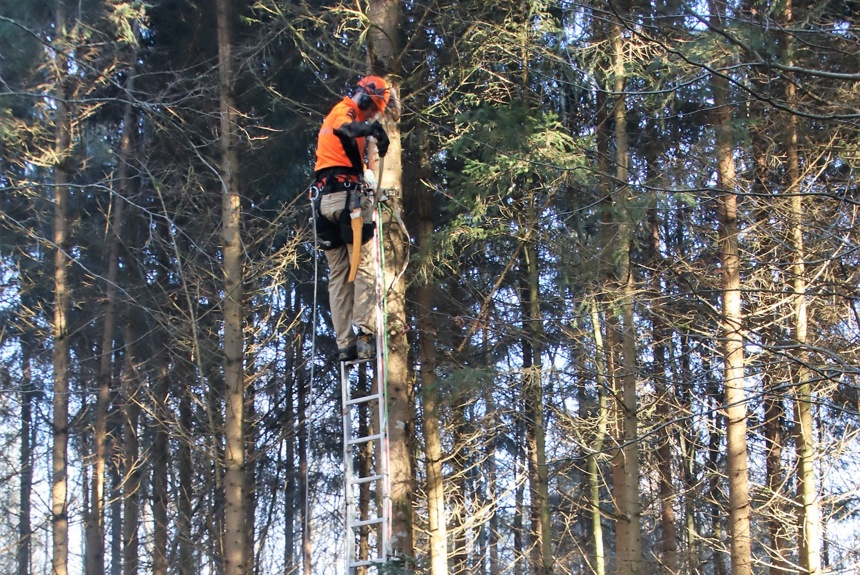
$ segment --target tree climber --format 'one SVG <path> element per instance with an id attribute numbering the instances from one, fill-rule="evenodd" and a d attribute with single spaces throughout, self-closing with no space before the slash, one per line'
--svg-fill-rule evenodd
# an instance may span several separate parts
<path id="1" fill-rule="evenodd" d="M 376 306 L 374 261 L 370 241 L 374 235 L 373 213 L 375 208 L 374 191 L 378 181 L 365 162 L 365 145 L 367 136 L 375 138 L 380 159 L 388 152 L 389 140 L 378 120 L 390 101 L 391 90 L 386 81 L 378 76 L 367 76 L 359 81 L 354 94 L 337 103 L 324 120 L 319 132 L 316 152 L 315 179 L 311 192 L 315 213 L 316 233 L 325 252 L 329 268 L 329 297 L 338 350 L 338 361 L 373 358 L 376 350 L 375 339 Z M 358 329 L 357 337 L 353 330 L 354 324 Z"/>

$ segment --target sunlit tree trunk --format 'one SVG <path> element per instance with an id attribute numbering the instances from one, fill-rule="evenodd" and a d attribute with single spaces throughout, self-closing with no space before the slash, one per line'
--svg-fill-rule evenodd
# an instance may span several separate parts
<path id="1" fill-rule="evenodd" d="M 469 483 L 467 478 L 468 472 L 469 447 L 467 443 L 468 432 L 466 419 L 467 414 L 462 402 L 458 402 L 456 406 L 452 406 L 450 432 L 452 443 L 455 447 L 449 460 L 450 468 L 450 478 L 447 483 L 448 523 L 447 535 L 450 542 L 450 561 L 449 570 L 454 573 L 459 573 L 466 569 L 469 551 L 467 545 L 469 526 L 467 512 Z"/>
<path id="2" fill-rule="evenodd" d="M 822 569 L 821 560 L 821 515 L 815 468 L 817 453 L 815 438 L 813 408 L 814 402 L 808 354 L 805 349 L 808 341 L 807 283 L 805 259 L 803 223 L 803 197 L 801 193 L 800 164 L 798 145 L 798 117 L 792 113 L 787 120 L 786 141 L 787 173 L 786 190 L 790 196 L 790 226 L 792 255 L 794 339 L 797 346 L 795 354 L 797 361 L 792 370 L 792 376 L 795 419 L 795 441 L 797 456 L 797 496 L 799 539 L 799 561 L 802 573 L 809 575 L 819 575 Z M 796 101 L 796 82 L 790 75 L 785 83 L 787 103 L 792 106 Z M 793 24 L 793 0 L 786 0 L 783 9 L 783 18 L 787 31 Z M 787 34 L 785 50 L 788 55 L 786 65 L 794 65 L 791 36 Z"/>
<path id="3" fill-rule="evenodd" d="M 597 407 L 596 412 L 597 423 L 590 451 L 587 456 L 587 472 L 588 496 L 591 520 L 591 533 L 593 540 L 593 563 L 594 575 L 606 575 L 606 561 L 603 537 L 602 516 L 600 501 L 600 495 L 601 479 L 599 467 L 599 458 L 602 452 L 607 431 L 608 417 L 606 395 L 607 383 L 604 365 L 605 351 L 601 328 L 600 316 L 597 306 L 593 305 L 591 311 L 592 330 L 595 343 L 595 356 L 594 360 L 596 376 Z"/>
<path id="4" fill-rule="evenodd" d="M 621 321 L 621 348 L 619 412 L 622 447 L 613 459 L 615 483 L 613 491 L 616 501 L 618 519 L 616 524 L 617 560 L 616 570 L 619 575 L 639 575 L 642 571 L 642 558 L 639 491 L 637 376 L 637 368 L 633 301 L 635 288 L 630 258 L 630 239 L 631 233 L 627 203 L 629 172 L 625 91 L 626 83 L 626 61 L 625 44 L 620 23 L 613 23 L 611 35 L 613 50 L 613 90 L 616 95 L 614 109 L 616 156 L 616 198 L 619 222 L 616 241 L 617 251 L 616 273 Z"/>
<path id="5" fill-rule="evenodd" d="M 607 311 L 602 322 L 600 308 L 606 307 L 607 297 L 602 293 L 597 299 L 591 312 L 595 342 L 599 356 L 594 359 L 598 369 L 598 414 L 599 420 L 596 439 L 600 449 L 596 448 L 587 460 L 589 492 L 595 575 L 606 575 L 606 557 L 600 501 L 600 489 L 602 481 L 600 476 L 599 457 L 609 430 L 610 409 L 607 399 L 609 389 L 614 407 L 616 338 L 614 315 Z M 595 96 L 598 124 L 596 139 L 598 178 L 602 197 L 601 206 L 601 221 L 603 225 L 600 240 L 599 264 L 601 280 L 608 284 L 611 273 L 611 220 L 612 202 L 610 170 L 610 101 L 606 90 L 598 90 Z M 592 18 L 592 24 L 594 39 L 599 42 L 607 42 L 606 22 L 600 18 Z M 608 85 L 608 78 L 604 71 L 598 71 L 599 85 Z M 605 54 L 601 58 L 600 70 L 607 68 L 609 61 Z M 612 430 L 614 434 L 616 427 L 613 420 Z M 603 329 L 608 337 L 602 338 Z"/>
<path id="6" fill-rule="evenodd" d="M 394 219 L 386 217 L 383 225 L 385 257 L 384 286 L 387 296 L 388 340 L 389 344 L 388 363 L 389 439 L 392 516 L 391 546 L 394 556 L 413 557 L 412 509 L 414 492 L 412 446 L 411 436 L 414 428 L 414 416 L 412 378 L 409 368 L 406 311 L 406 286 L 401 271 L 408 257 L 408 241 Z M 398 74 L 398 47 L 396 43 L 400 36 L 401 4 L 390 0 L 369 0 L 367 10 L 369 24 L 367 52 L 369 70 L 373 73 L 385 77 L 396 93 L 399 89 Z M 378 176 L 381 187 L 388 191 L 390 209 L 397 215 L 401 212 L 405 194 L 418 192 L 403 189 L 400 128 L 396 118 L 387 112 L 381 121 L 390 141 L 390 147 L 384 161 L 384 170 Z"/>
<path id="7" fill-rule="evenodd" d="M 728 80 L 718 72 L 711 75 L 711 85 L 714 102 L 713 120 L 716 132 L 717 176 L 717 214 L 719 223 L 718 244 L 721 268 L 722 313 L 720 334 L 723 345 L 723 355 L 725 395 L 727 469 L 729 500 L 729 531 L 732 575 L 751 575 L 750 503 L 747 440 L 747 406 L 744 385 L 744 360 L 741 299 L 736 187 L 731 124 L 732 110 L 728 100 Z M 710 0 L 711 23 L 717 30 L 722 27 L 726 6 L 719 0 Z"/>
<path id="8" fill-rule="evenodd" d="M 55 55 L 55 108 L 54 223 L 53 238 L 54 260 L 54 310 L 52 326 L 53 352 L 53 437 L 52 460 L 52 575 L 67 575 L 69 547 L 67 492 L 68 488 L 69 391 L 69 367 L 70 356 L 68 335 L 68 318 L 70 298 L 68 279 L 69 258 L 68 253 L 69 246 L 68 203 L 70 176 L 69 167 L 71 144 L 70 114 L 67 101 L 66 14 L 64 0 L 56 0 L 55 17 L 57 43 Z"/>
<path id="9" fill-rule="evenodd" d="M 224 485 L 225 507 L 223 534 L 223 554 L 225 575 L 245 575 L 248 571 L 246 520 L 245 449 L 244 426 L 245 402 L 243 319 L 242 304 L 242 247 L 240 233 L 241 210 L 238 178 L 237 131 L 237 116 L 233 93 L 232 48 L 232 32 L 233 8 L 231 0 L 217 0 L 219 74 L 221 167 L 219 175 L 222 183 L 222 212 L 221 235 L 223 247 L 224 301 L 224 325 L 223 330 L 225 420 L 225 468 Z"/>

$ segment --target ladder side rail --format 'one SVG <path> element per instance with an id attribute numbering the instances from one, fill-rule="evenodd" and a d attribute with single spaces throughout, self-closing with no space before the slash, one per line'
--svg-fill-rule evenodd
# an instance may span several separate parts
<path id="1" fill-rule="evenodd" d="M 384 246 L 382 206 L 378 204 L 375 216 L 376 224 L 376 289 L 377 293 L 376 336 L 377 351 L 376 378 L 377 392 L 380 396 L 377 425 L 381 436 L 378 446 L 378 467 L 377 472 L 383 476 L 381 494 L 378 494 L 382 511 L 383 523 L 380 529 L 380 555 L 385 562 L 391 555 L 391 502 L 388 417 L 387 360 L 387 337 L 386 296 Z"/>
<path id="2" fill-rule="evenodd" d="M 344 551 L 346 566 L 346 574 L 350 575 L 350 567 L 354 559 L 355 547 L 354 526 L 356 509 L 353 494 L 352 483 L 354 479 L 354 469 L 351 448 L 348 440 L 352 437 L 352 417 L 350 407 L 348 403 L 350 396 L 349 368 L 345 362 L 340 362 L 340 377 L 342 401 L 343 453 L 344 482 L 345 492 L 344 502 L 345 506 L 345 530 L 346 536 L 344 544 Z"/>

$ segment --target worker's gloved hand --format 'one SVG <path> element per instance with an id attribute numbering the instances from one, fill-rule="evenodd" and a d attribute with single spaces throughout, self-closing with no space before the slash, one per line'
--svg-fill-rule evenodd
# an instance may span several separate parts
<path id="1" fill-rule="evenodd" d="M 377 186 L 377 180 L 373 171 L 369 169 L 365 169 L 363 176 L 363 180 L 366 187 L 370 189 L 375 190 Z"/>
<path id="2" fill-rule="evenodd" d="M 389 146 L 389 140 L 386 133 L 379 122 L 377 121 L 371 125 L 373 131 L 371 135 L 376 139 L 378 152 L 380 157 L 384 157 L 387 153 Z"/>

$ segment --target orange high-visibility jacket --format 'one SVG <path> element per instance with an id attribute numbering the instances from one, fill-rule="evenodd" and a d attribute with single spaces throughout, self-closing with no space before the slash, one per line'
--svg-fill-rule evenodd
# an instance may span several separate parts
<path id="1" fill-rule="evenodd" d="M 357 174 L 361 174 L 365 168 L 364 163 L 365 137 L 359 137 L 351 138 L 342 133 L 338 134 L 338 129 L 345 124 L 365 121 L 364 114 L 351 97 L 345 97 L 335 105 L 323 122 L 318 137 L 314 172 L 333 167 L 355 168 Z"/>

